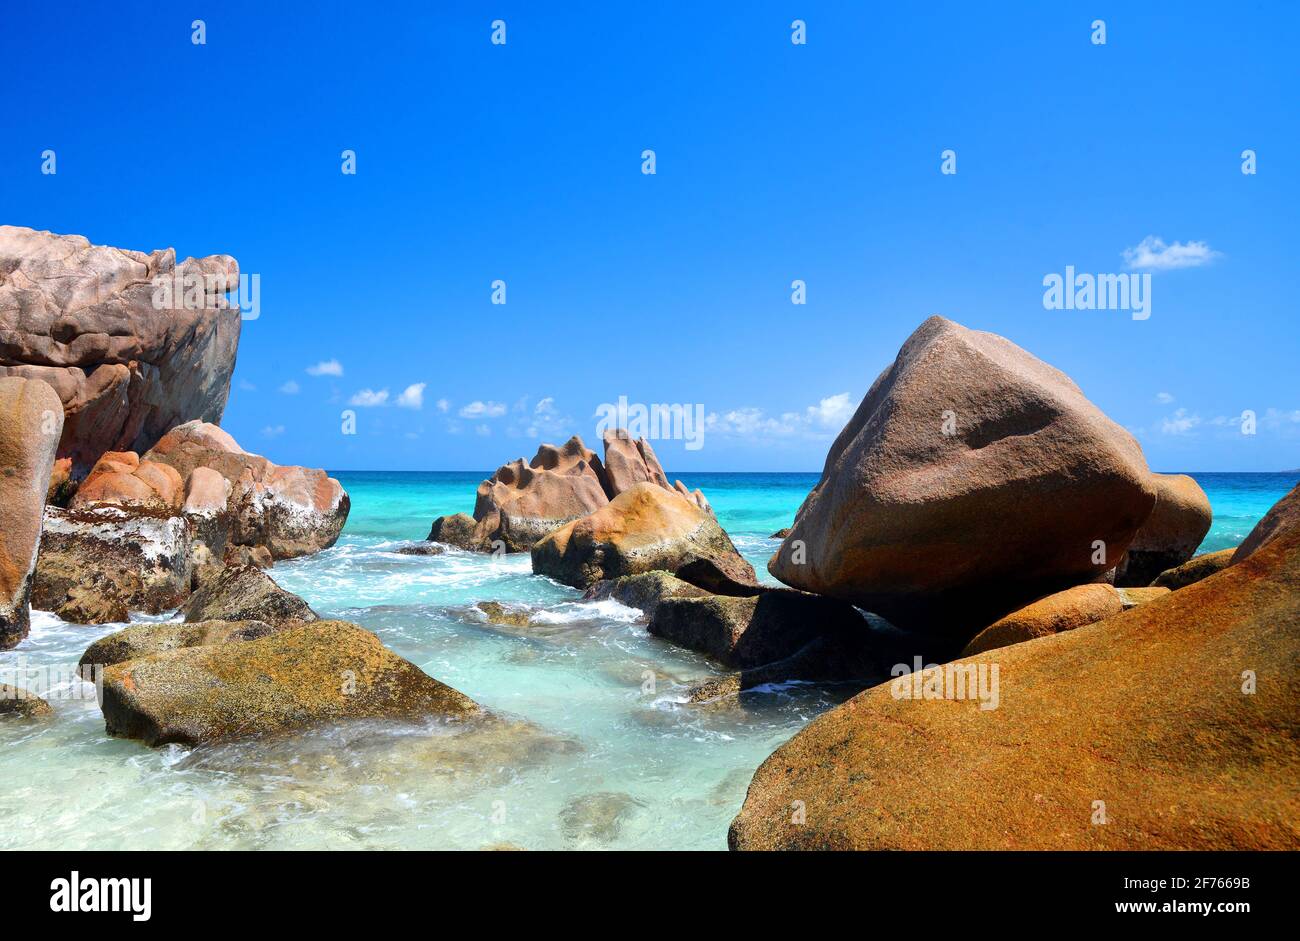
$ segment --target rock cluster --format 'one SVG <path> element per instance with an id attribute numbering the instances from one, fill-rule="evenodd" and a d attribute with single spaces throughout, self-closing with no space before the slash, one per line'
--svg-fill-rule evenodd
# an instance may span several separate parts
<path id="1" fill-rule="evenodd" d="M 575 435 L 559 447 L 543 443 L 530 463 L 521 458 L 502 466 L 478 487 L 473 517 L 463 513 L 435 518 L 427 539 L 474 551 L 493 551 L 497 546 L 508 552 L 527 552 L 542 538 L 566 524 L 594 512 L 639 483 L 649 483 L 666 491 L 679 493 L 702 510 L 710 510 L 700 490 L 690 491 L 678 480 L 671 486 L 650 444 L 643 439 L 632 440 L 624 431 L 610 430 L 603 433 L 604 461 Z"/>
<path id="2" fill-rule="evenodd" d="M 172 248 L 146 253 L 90 244 L 85 238 L 4 225 L 0 227 L 0 374 L 42 380 L 56 392 L 65 415 L 57 455 L 69 459 L 72 479 L 79 479 L 106 451 L 147 451 L 169 428 L 192 419 L 218 423 L 226 403 L 241 327 L 241 312 L 227 301 L 222 287 L 238 286 L 239 270 L 235 260 L 223 254 L 178 262 Z M 159 293 L 161 284 L 192 286 L 192 291 Z"/>
<path id="3" fill-rule="evenodd" d="M 338 539 L 351 504 L 340 484 L 320 470 L 276 465 L 260 456 L 244 452 L 230 435 L 214 425 L 195 421 L 172 428 L 143 458 L 132 452 L 108 452 L 98 459 L 66 508 L 48 507 L 34 585 L 33 604 L 79 624 L 124 621 L 130 609 L 155 613 L 180 606 L 208 570 L 219 571 L 224 562 L 252 562 L 263 566 L 328 547 Z"/>
<path id="4" fill-rule="evenodd" d="M 1272 539 L 1245 559 L 1161 598 L 1088 626 L 977 655 L 964 665 L 1000 668 L 1001 704 L 988 711 L 972 699 L 897 697 L 892 682 L 875 687 L 815 720 L 759 767 L 728 837 L 735 849 L 1300 849 L 1294 811 L 1300 756 L 1294 733 L 1300 688 L 1300 529 L 1293 524 L 1275 527 Z M 805 801 L 805 815 L 792 823 L 791 801 Z"/>

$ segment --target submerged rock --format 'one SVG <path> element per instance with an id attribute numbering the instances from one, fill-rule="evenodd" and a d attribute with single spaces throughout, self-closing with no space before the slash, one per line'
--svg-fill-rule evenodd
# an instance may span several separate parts
<path id="1" fill-rule="evenodd" d="M 1119 592 L 1110 584 L 1090 584 L 1078 586 L 1046 596 L 1000 619 L 977 634 L 960 653 L 960 657 L 968 657 L 985 651 L 1014 645 L 1046 636 L 1076 629 L 1122 612 L 1127 607 Z"/>
<path id="2" fill-rule="evenodd" d="M 1153 587 L 1163 587 L 1176 590 L 1201 580 L 1220 571 L 1231 563 L 1235 549 L 1230 548 L 1194 557 L 1176 567 L 1163 572 L 1151 583 Z"/>
<path id="3" fill-rule="evenodd" d="M 373 718 L 413 720 L 429 716 L 468 717 L 481 711 L 471 699 L 438 681 L 384 647 L 375 635 L 346 621 L 319 621 L 292 626 L 255 640 L 176 649 L 113 665 L 104 671 L 102 706 L 109 735 L 140 739 L 151 746 L 172 743 L 197 745 L 302 729 L 343 720 Z"/>
<path id="4" fill-rule="evenodd" d="M 1093 405 L 1069 378 L 998 335 L 970 330 L 940 317 L 931 317 L 906 341 L 894 363 L 881 374 L 829 451 L 821 479 L 800 508 L 790 533 L 767 566 L 774 576 L 793 587 L 846 600 L 906 628 L 944 632 L 967 630 L 970 623 L 988 622 L 1049 592 L 1091 581 L 1117 564 L 1155 503 L 1155 486 L 1136 440 Z"/>
<path id="5" fill-rule="evenodd" d="M 146 253 L 90 244 L 84 237 L 0 225 L 0 374 L 45 380 L 57 394 L 66 415 L 57 456 L 72 459 L 71 477 L 79 480 L 105 451 L 145 451 L 175 424 L 192 419 L 219 422 L 226 402 L 241 328 L 241 312 L 226 301 L 224 287 L 239 285 L 236 260 L 223 254 L 178 262 L 172 248 Z M 156 293 L 155 278 L 182 287 L 167 294 Z"/>
<path id="6" fill-rule="evenodd" d="M 42 519 L 63 419 L 62 407 L 53 390 L 45 383 L 15 378 L 0 378 L 0 477 L 0 650 L 15 647 L 29 632 L 29 604 L 41 535 Z M 0 226 L 0 256 L 3 252 L 3 230 Z M 0 300 L 5 290 L 0 286 Z"/>
<path id="7" fill-rule="evenodd" d="M 530 612 L 525 609 L 519 609 L 509 608 L 497 601 L 489 600 L 477 602 L 473 607 L 481 612 L 489 623 L 506 626 L 519 627 L 527 627 L 530 622 Z"/>
<path id="8" fill-rule="evenodd" d="M 546 536 L 532 548 L 533 573 L 547 575 L 565 584 L 584 589 L 598 581 L 657 570 L 666 571 L 709 590 L 740 586 L 740 590 L 759 590 L 752 568 L 739 554 L 714 517 L 675 492 L 643 482 L 622 493 L 605 507 Z"/>
<path id="9" fill-rule="evenodd" d="M 644 573 L 599 581 L 587 588 L 581 600 L 588 601 L 612 599 L 630 607 L 638 608 L 648 617 L 652 617 L 660 603 L 669 598 L 692 597 L 697 598 L 710 597 L 709 592 L 663 571 L 652 571 Z"/>
<path id="10" fill-rule="evenodd" d="M 1209 530 L 1212 522 L 1212 510 L 1207 496 L 1194 479 L 1186 475 L 1152 474 L 1157 490 L 1156 502 L 1150 515 L 1138 531 L 1116 572 L 1115 583 L 1118 587 L 1140 587 L 1149 585 L 1160 574 L 1185 562 L 1191 558 Z"/>
<path id="11" fill-rule="evenodd" d="M 1300 848 L 1294 812 L 1300 768 L 1296 705 L 1300 699 L 1300 533 L 1293 528 L 1239 563 L 1155 601 L 1076 630 L 976 656 L 966 667 L 999 665 L 1000 704 L 988 710 L 980 700 L 900 698 L 892 683 L 874 687 L 814 721 L 762 763 L 728 835 L 732 849 L 986 849 L 1249 850 Z M 792 820 L 793 801 L 803 801 L 803 814 Z"/>
<path id="12" fill-rule="evenodd" d="M 80 617 L 101 617 L 108 621 L 120 620 L 122 606 L 154 613 L 178 607 L 189 594 L 192 570 L 189 526 L 181 516 L 138 507 L 103 506 L 74 509 L 47 508 L 31 603 L 40 610 L 78 610 Z M 87 594 L 103 593 L 106 602 L 101 605 L 87 604 Z"/>
<path id="13" fill-rule="evenodd" d="M 624 792 L 598 792 L 576 796 L 569 800 L 560 811 L 561 830 L 570 841 L 590 840 L 601 843 L 609 843 L 617 838 L 626 824 L 646 804 Z"/>
<path id="14" fill-rule="evenodd" d="M 78 666 L 80 672 L 89 667 L 112 665 L 175 649 L 247 641 L 270 635 L 281 629 L 261 621 L 233 621 L 211 620 L 194 623 L 174 622 L 136 624 L 97 640 L 89 646 L 80 659 Z"/>
<path id="15" fill-rule="evenodd" d="M 53 714 L 53 709 L 44 699 L 22 688 L 6 684 L 0 683 L 0 716 L 15 716 L 26 719 L 44 718 Z"/>
<path id="16" fill-rule="evenodd" d="M 394 551 L 399 554 L 419 556 L 435 556 L 445 553 L 445 547 L 435 542 L 426 542 L 420 543 L 415 543 L 398 547 Z"/>
<path id="17" fill-rule="evenodd" d="M 275 626 L 318 620 L 318 616 L 303 599 L 283 589 L 261 569 L 252 564 L 224 569 L 199 588 L 184 606 L 184 618 L 187 623 L 211 621 L 262 621 Z"/>

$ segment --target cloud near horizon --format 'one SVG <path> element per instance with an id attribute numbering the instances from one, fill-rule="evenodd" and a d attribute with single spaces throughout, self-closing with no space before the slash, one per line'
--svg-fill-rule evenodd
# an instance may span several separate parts
<path id="1" fill-rule="evenodd" d="M 705 432 L 731 437 L 758 438 L 811 438 L 817 440 L 827 439 L 838 433 L 853 415 L 856 405 L 847 391 L 824 398 L 800 412 L 796 411 L 785 412 L 777 416 L 768 415 L 762 408 L 749 407 L 734 409 L 721 414 L 714 412 L 705 416 Z"/>

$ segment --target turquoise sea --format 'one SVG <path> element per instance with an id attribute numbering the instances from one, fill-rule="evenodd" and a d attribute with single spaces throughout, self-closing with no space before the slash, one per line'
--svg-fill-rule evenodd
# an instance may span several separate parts
<path id="1" fill-rule="evenodd" d="M 436 515 L 470 510 L 481 473 L 334 472 L 352 496 L 352 513 L 339 544 L 315 556 L 279 564 L 271 572 L 281 585 L 305 597 L 320 614 L 354 620 L 374 631 L 396 651 L 509 720 L 474 728 L 361 724 L 280 740 L 192 750 L 174 746 L 156 750 L 107 737 L 95 701 L 56 698 L 80 683 L 70 679 L 54 692 L 55 721 L 35 724 L 0 720 L 0 848 L 118 849 L 123 848 L 478 848 L 507 844 L 530 849 L 607 848 L 720 849 L 756 765 L 808 721 L 843 698 L 845 690 L 799 684 L 756 690 L 722 706 L 686 706 L 682 695 L 689 686 L 720 671 L 703 658 L 650 638 L 632 610 L 612 602 L 580 603 L 578 592 L 531 574 L 527 554 L 496 559 L 454 551 L 433 558 L 394 553 L 405 541 L 423 539 Z M 734 542 L 761 575 L 777 542 L 768 535 L 788 524 L 817 474 L 680 474 L 689 487 L 702 487 Z M 1216 516 L 1202 552 L 1234 546 L 1300 478 L 1300 474 L 1194 474 L 1209 495 Z M 0 656 L 0 679 L 13 678 L 13 669 L 71 669 L 89 642 L 121 626 L 76 626 L 34 611 L 31 638 Z M 532 626 L 515 630 L 486 624 L 471 604 L 488 598 L 528 608 Z"/>

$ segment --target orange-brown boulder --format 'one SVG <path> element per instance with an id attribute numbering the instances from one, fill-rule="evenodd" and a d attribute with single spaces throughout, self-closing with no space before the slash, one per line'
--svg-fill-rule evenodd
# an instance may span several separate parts
<path id="1" fill-rule="evenodd" d="M 734 849 L 995 849 L 1224 850 L 1300 849 L 1300 569 L 1300 532 L 1290 529 L 1246 558 L 1215 575 L 1101 622 L 962 660 L 965 675 L 983 668 L 989 690 L 996 665 L 996 708 L 982 708 L 993 699 L 955 698 L 961 678 L 934 681 L 943 698 L 910 697 L 905 677 L 877 686 L 818 718 L 770 756 L 757 771 L 728 837 Z"/>
<path id="2" fill-rule="evenodd" d="M 1195 480 L 1186 475 L 1152 474 L 1158 496 L 1151 513 L 1136 534 L 1116 573 L 1115 584 L 1121 587 L 1139 587 L 1148 585 L 1163 572 L 1191 559 L 1212 525 L 1212 510 L 1207 496 Z"/>
<path id="3" fill-rule="evenodd" d="M 714 517 L 681 495 L 652 483 L 642 482 L 621 493 L 607 505 L 543 537 L 532 549 L 533 573 L 547 575 L 566 584 L 585 589 L 598 581 L 662 569 L 704 589 L 726 594 L 753 594 L 757 584 L 752 567 L 742 558 Z"/>

